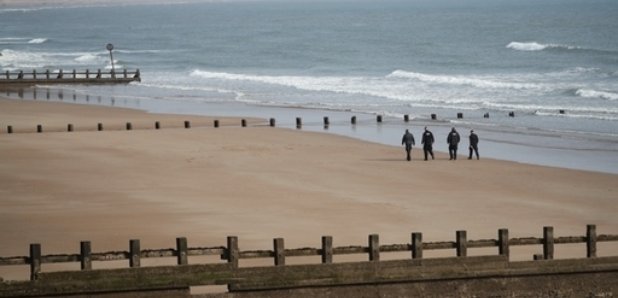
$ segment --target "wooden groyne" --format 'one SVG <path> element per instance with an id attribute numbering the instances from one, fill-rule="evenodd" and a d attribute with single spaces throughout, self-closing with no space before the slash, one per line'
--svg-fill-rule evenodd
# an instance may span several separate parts
<path id="1" fill-rule="evenodd" d="M 52 72 L 48 69 L 38 73 L 35 69 L 30 72 L 24 72 L 23 70 L 16 72 L 7 71 L 0 76 L 0 87 L 7 86 L 24 86 L 41 85 L 64 84 L 124 84 L 136 81 L 140 83 L 141 79 L 140 70 L 130 71 L 126 69 L 119 71 L 111 70 L 107 72 L 101 70 L 91 71 L 88 69 L 84 71 L 78 71 L 74 69 L 68 73 L 62 70 Z"/>
<path id="2" fill-rule="evenodd" d="M 269 297 L 265 292 L 286 290 L 287 295 L 310 297 L 347 288 L 352 292 L 383 285 L 383 291 L 415 290 L 417 294 L 457 296 L 481 296 L 486 291 L 513 296 L 530 294 L 523 286 L 535 285 L 531 290 L 549 290 L 558 296 L 562 293 L 593 293 L 600 295 L 617 294 L 618 256 L 597 257 L 597 243 L 618 241 L 618 235 L 597 235 L 596 225 L 588 225 L 584 236 L 554 237 L 553 227 L 543 227 L 543 237 L 509 238 L 508 229 L 500 229 L 496 239 L 468 240 L 466 231 L 456 231 L 455 241 L 423 242 L 422 233 L 411 233 L 409 243 L 381 245 L 377 234 L 369 235 L 367 245 L 333 247 L 333 237 L 322 236 L 321 247 L 287 249 L 283 238 L 274 238 L 272 250 L 240 251 L 238 237 L 228 236 L 226 246 L 212 247 L 189 247 L 187 237 L 176 238 L 176 248 L 145 250 L 141 249 L 139 239 L 130 240 L 128 251 L 93 253 L 90 241 L 81 241 L 78 254 L 42 255 L 42 245 L 30 244 L 30 256 L 0 257 L 0 266 L 30 265 L 32 281 L 0 283 L 0 297 L 18 297 L 105 293 L 110 294 L 126 292 L 170 291 L 187 294 L 190 286 L 213 285 L 227 285 L 230 292 L 258 294 L 256 290 Z M 586 244 L 586 256 L 581 258 L 554 260 L 554 245 Z M 531 261 L 509 261 L 511 246 L 540 245 L 540 253 L 534 255 Z M 42 264 L 79 262 L 82 270 L 61 272 L 41 272 Z M 142 258 L 175 258 L 178 266 L 141 267 Z M 93 269 L 93 262 L 113 261 L 128 260 L 129 268 L 105 269 Z M 226 263 L 189 264 L 189 256 L 217 255 Z M 321 264 L 286 265 L 286 258 L 314 256 L 321 258 Z M 239 265 L 241 259 L 271 258 L 275 266 L 249 267 Z M 334 263 L 336 255 L 365 254 L 369 261 L 346 263 Z M 422 255 L 424 250 L 455 250 L 456 257 L 426 258 Z M 468 256 L 468 249 L 496 247 L 498 255 Z M 408 252 L 409 258 L 402 260 L 381 261 L 381 253 Z M 440 283 L 450 284 L 449 293 L 443 288 L 433 289 L 427 285 Z M 570 279 L 575 279 L 579 282 L 569 286 Z M 365 294 L 357 297 L 372 297 Z M 587 280 L 595 280 L 588 285 Z"/>

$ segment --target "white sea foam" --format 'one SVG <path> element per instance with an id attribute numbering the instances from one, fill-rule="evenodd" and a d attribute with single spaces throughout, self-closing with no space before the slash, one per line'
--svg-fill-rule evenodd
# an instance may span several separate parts
<path id="1" fill-rule="evenodd" d="M 434 75 L 397 70 L 388 75 L 388 77 L 392 77 L 416 80 L 434 84 L 459 85 L 467 85 L 480 88 L 497 88 L 520 89 L 543 89 L 547 87 L 541 84 L 503 81 L 499 80 L 495 77 L 465 76 L 441 75 Z"/>
<path id="2" fill-rule="evenodd" d="M 36 38 L 29 40 L 28 43 L 31 44 L 40 44 L 44 43 L 49 39 L 45 38 Z"/>
<path id="3" fill-rule="evenodd" d="M 578 49 L 578 47 L 566 45 L 556 44 L 546 44 L 534 42 L 516 42 L 514 41 L 509 43 L 506 47 L 507 48 L 520 51 L 541 51 L 547 49 L 567 49 L 569 50 Z"/>
<path id="4" fill-rule="evenodd" d="M 618 100 L 618 93 L 615 92 L 601 91 L 589 89 L 579 89 L 575 91 L 575 95 L 585 98 L 593 98 L 600 99 L 611 100 L 613 101 Z"/>

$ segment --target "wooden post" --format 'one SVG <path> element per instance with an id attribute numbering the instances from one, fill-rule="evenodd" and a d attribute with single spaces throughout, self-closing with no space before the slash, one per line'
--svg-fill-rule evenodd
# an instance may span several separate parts
<path id="1" fill-rule="evenodd" d="M 97 72 L 96 79 L 100 79 L 102 75 L 101 73 L 101 69 L 98 69 Z"/>
<path id="2" fill-rule="evenodd" d="M 515 113 L 512 111 L 508 113 L 508 116 L 511 117 L 515 117 Z"/>
<path id="3" fill-rule="evenodd" d="M 246 127 L 247 126 L 247 122 L 246 119 L 241 119 L 241 127 Z"/>
<path id="4" fill-rule="evenodd" d="M 508 229 L 499 229 L 498 232 L 499 255 L 503 255 L 508 257 L 510 256 L 509 237 Z"/>
<path id="5" fill-rule="evenodd" d="M 238 268 L 239 266 L 239 254 L 238 241 L 238 237 L 236 236 L 228 236 L 227 239 L 227 262 L 231 264 L 233 268 Z"/>
<path id="6" fill-rule="evenodd" d="M 38 275 L 41 271 L 41 245 L 39 244 L 30 244 L 30 270 L 31 268 L 30 280 L 36 280 L 38 276 Z"/>
<path id="7" fill-rule="evenodd" d="M 10 80 L 10 74 L 8 70 L 7 70 L 5 74 L 6 76 L 7 81 L 9 78 Z"/>
<path id="8" fill-rule="evenodd" d="M 382 115 L 377 115 L 376 119 L 377 123 L 382 123 Z"/>
<path id="9" fill-rule="evenodd" d="M 544 258 L 543 254 L 534 254 L 533 256 L 533 260 L 537 261 L 538 260 L 543 260 Z"/>
<path id="10" fill-rule="evenodd" d="M 74 79 L 76 79 L 76 71 L 74 68 L 72 72 L 73 78 Z"/>
<path id="11" fill-rule="evenodd" d="M 48 89 L 46 89 L 46 99 L 49 100 L 50 98 L 50 90 Z"/>
<path id="12" fill-rule="evenodd" d="M 466 257 L 467 255 L 467 232 L 464 230 L 459 230 L 461 231 L 456 231 L 456 244 L 457 256 L 460 257 Z"/>
<path id="13" fill-rule="evenodd" d="M 412 258 L 415 259 L 421 259 L 423 256 L 423 254 L 422 233 L 416 232 L 411 234 L 411 238 L 412 248 L 411 246 L 412 254 Z"/>
<path id="14" fill-rule="evenodd" d="M 274 118 L 270 118 L 269 123 L 269 124 L 271 127 L 275 127 L 275 120 Z"/>
<path id="15" fill-rule="evenodd" d="M 42 133 L 43 129 L 41 124 L 38 124 L 37 127 L 37 133 Z"/>
<path id="16" fill-rule="evenodd" d="M 457 112 L 457 117 L 458 119 L 462 119 L 463 117 L 463 113 L 459 112 L 458 114 Z"/>
<path id="17" fill-rule="evenodd" d="M 352 116 L 351 119 L 351 123 L 352 125 L 356 125 L 356 116 Z"/>
<path id="18" fill-rule="evenodd" d="M 97 130 L 99 131 L 103 131 L 103 124 L 102 123 L 98 123 L 97 126 Z"/>
<path id="19" fill-rule="evenodd" d="M 89 79 L 90 77 L 90 73 L 89 69 L 86 69 L 85 75 L 86 73 L 86 79 Z"/>
<path id="20" fill-rule="evenodd" d="M 160 122 L 159 121 L 155 121 L 155 129 L 158 129 L 156 130 L 160 129 Z"/>
<path id="21" fill-rule="evenodd" d="M 124 68 L 123 73 L 124 78 L 127 78 L 128 77 L 127 73 L 127 69 L 125 69 Z"/>
<path id="22" fill-rule="evenodd" d="M 72 132 L 73 130 L 73 124 L 68 124 L 67 126 L 67 130 L 68 132 Z"/>
<path id="23" fill-rule="evenodd" d="M 49 81 L 50 77 L 50 72 L 48 68 L 45 73 L 46 75 L 46 79 L 48 79 Z"/>
<path id="24" fill-rule="evenodd" d="M 13 127 L 9 125 L 8 127 L 7 125 L 7 132 L 8 134 L 12 134 L 13 132 Z"/>
<path id="25" fill-rule="evenodd" d="M 284 266 L 285 264 L 285 258 L 284 239 L 282 238 L 275 238 L 273 242 L 274 248 L 274 258 L 275 266 Z"/>
<path id="26" fill-rule="evenodd" d="M 183 237 L 178 237 L 177 239 L 176 237 L 177 257 L 177 264 L 180 265 L 187 265 L 188 263 L 188 251 L 187 238 Z"/>
<path id="27" fill-rule="evenodd" d="M 301 129 L 302 127 L 302 119 L 300 117 L 296 117 L 296 127 L 297 129 Z"/>
<path id="28" fill-rule="evenodd" d="M 404 116 L 404 122 L 409 122 L 409 116 L 410 115 L 406 114 Z"/>
<path id="29" fill-rule="evenodd" d="M 140 267 L 141 253 L 140 244 L 140 240 L 138 239 L 131 239 L 130 242 L 129 260 L 130 266 L 131 268 Z"/>
<path id="30" fill-rule="evenodd" d="M 184 121 L 184 128 L 187 129 L 191 128 L 191 126 L 190 121 Z"/>
<path id="31" fill-rule="evenodd" d="M 597 255 L 596 250 L 597 252 L 597 240 L 596 229 L 596 225 L 587 225 L 586 242 L 587 240 L 587 257 L 590 258 L 596 257 Z"/>
<path id="32" fill-rule="evenodd" d="M 543 228 L 543 238 L 544 236 L 543 245 L 543 253 L 544 259 L 553 259 L 554 255 L 554 242 L 553 227 L 549 226 L 547 226 Z"/>
<path id="33" fill-rule="evenodd" d="M 219 127 L 219 120 L 214 120 L 214 127 L 217 128 Z"/>
<path id="34" fill-rule="evenodd" d="M 377 234 L 372 234 L 368 236 L 369 254 L 369 261 L 378 261 L 380 260 L 379 239 L 379 235 Z"/>
<path id="35" fill-rule="evenodd" d="M 322 263 L 325 264 L 331 264 L 333 261 L 333 240 L 332 236 L 323 236 L 322 239 Z"/>
<path id="36" fill-rule="evenodd" d="M 325 129 L 327 129 L 329 126 L 329 117 L 325 116 L 323 119 L 323 124 Z"/>
<path id="37" fill-rule="evenodd" d="M 132 124 L 129 122 L 127 122 L 126 125 L 126 130 L 132 130 Z"/>
<path id="38" fill-rule="evenodd" d="M 436 120 L 437 119 L 437 115 L 435 114 L 431 114 L 431 118 L 432 120 Z"/>
<path id="39" fill-rule="evenodd" d="M 33 79 L 37 79 L 37 74 L 35 69 L 34 68 L 32 73 L 33 75 Z"/>
<path id="40" fill-rule="evenodd" d="M 81 242 L 80 243 L 80 254 L 81 270 L 91 270 L 92 268 L 91 253 L 91 245 L 90 241 L 83 241 Z"/>

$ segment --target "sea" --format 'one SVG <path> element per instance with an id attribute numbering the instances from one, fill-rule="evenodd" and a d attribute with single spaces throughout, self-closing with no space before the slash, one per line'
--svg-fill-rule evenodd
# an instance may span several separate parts
<path id="1" fill-rule="evenodd" d="M 303 117 L 303 129 L 336 133 L 375 142 L 398 146 L 404 129 L 409 127 L 419 140 L 423 127 L 429 126 L 437 136 L 436 150 L 446 151 L 445 137 L 451 127 L 457 127 L 464 138 L 463 155 L 467 155 L 467 138 L 470 128 L 478 132 L 482 156 L 522 162 L 618 174 L 618 1 L 614 0 L 322 0 L 270 0 L 232 1 L 171 2 L 166 4 L 84 5 L 10 7 L 0 6 L 0 76 L 7 71 L 112 70 L 140 70 L 142 81 L 125 85 L 103 86 L 38 86 L 24 92 L 5 94 L 10 98 L 41 101 L 41 95 L 52 90 L 51 100 L 135 108 L 156 112 L 228 116 L 275 117 L 279 126 L 294 128 L 296 118 Z M 323 117 L 332 117 L 327 130 L 322 125 Z M 360 117 L 356 125 L 351 125 L 350 116 Z M 105 49 L 111 42 L 113 51 Z M 402 121 L 407 114 L 411 122 Z"/>

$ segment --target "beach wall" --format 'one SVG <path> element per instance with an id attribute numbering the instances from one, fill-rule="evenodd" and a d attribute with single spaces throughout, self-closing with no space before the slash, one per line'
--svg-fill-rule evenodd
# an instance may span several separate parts
<path id="1" fill-rule="evenodd" d="M 189 296 L 191 287 L 227 285 L 228 292 L 213 294 L 222 297 L 337 297 L 350 294 L 355 297 L 448 296 L 500 297 L 531 296 L 579 297 L 584 296 L 610 297 L 618 292 L 618 256 L 597 257 L 597 242 L 618 242 L 618 235 L 596 235 L 596 226 L 588 225 L 586 236 L 553 237 L 553 227 L 544 227 L 543 238 L 509 238 L 507 229 L 499 229 L 497 239 L 468 240 L 466 231 L 457 231 L 455 241 L 423 242 L 421 233 L 412 233 L 409 244 L 380 245 L 379 236 L 375 234 L 369 235 L 367 246 L 349 246 L 333 247 L 333 237 L 323 236 L 321 248 L 286 249 L 283 238 L 273 239 L 273 250 L 239 251 L 238 237 L 228 236 L 226 246 L 189 248 L 186 237 L 176 238 L 176 249 L 143 250 L 138 239 L 130 240 L 128 251 L 92 253 L 90 241 L 81 242 L 79 254 L 42 255 L 41 244 L 31 244 L 29 256 L 0 258 L 0 265 L 30 265 L 31 281 L 0 282 L 0 297 L 23 297 L 65 295 L 99 295 L 116 297 L 120 294 L 135 297 L 159 295 L 172 296 Z M 571 259 L 554 259 L 554 245 L 585 243 L 586 257 Z M 535 254 L 530 261 L 509 261 L 510 246 L 537 245 L 542 246 L 542 254 Z M 42 270 L 43 263 L 81 262 L 81 270 L 48 272 Z M 176 265 L 142 267 L 142 258 L 176 258 Z M 129 268 L 93 269 L 93 262 L 114 261 L 128 260 Z M 456 257 L 423 258 L 423 250 L 455 250 Z M 321 263 L 288 265 L 287 258 L 302 257 L 321 257 Z M 333 262 L 334 255 L 367 255 L 368 261 L 346 262 Z M 189 264 L 189 256 L 218 256 L 222 261 L 204 264 Z M 496 247 L 498 255 L 468 255 L 468 249 Z M 274 266 L 252 266 L 240 259 L 272 259 Z M 409 254 L 407 259 L 381 260 L 383 254 L 400 252 Z"/>

